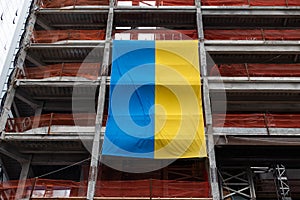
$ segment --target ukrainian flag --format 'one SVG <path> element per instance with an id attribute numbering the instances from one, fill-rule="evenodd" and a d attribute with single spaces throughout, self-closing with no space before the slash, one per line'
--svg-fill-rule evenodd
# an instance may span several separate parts
<path id="1" fill-rule="evenodd" d="M 206 150 L 201 95 L 201 88 L 199 64 L 198 41 L 113 41 L 112 65 L 110 89 L 109 112 L 102 152 L 103 155 L 158 159 L 202 157 L 206 157 Z"/>

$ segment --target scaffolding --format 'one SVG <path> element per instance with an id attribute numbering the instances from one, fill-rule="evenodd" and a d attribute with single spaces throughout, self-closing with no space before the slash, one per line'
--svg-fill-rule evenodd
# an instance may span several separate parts
<path id="1" fill-rule="evenodd" d="M 0 125 L 1 131 L 0 151 L 1 155 L 1 168 L 8 180 L 0 184 L 0 194 L 2 199 L 19 199 L 23 198 L 40 199 L 62 198 L 93 199 L 117 198 L 132 199 L 224 199 L 300 199 L 299 183 L 300 177 L 287 175 L 290 169 L 298 169 L 300 144 L 299 136 L 300 106 L 299 100 L 300 88 L 299 42 L 300 0 L 204 0 L 188 1 L 166 0 L 147 1 L 63 0 L 33 0 L 23 36 L 19 45 L 12 73 L 7 74 L 6 97 L 2 102 Z M 206 134 L 208 154 L 208 159 L 189 160 L 179 159 L 179 164 L 152 174 L 140 174 L 137 179 L 135 175 L 117 171 L 106 170 L 100 153 L 107 119 L 109 94 L 112 45 L 112 39 L 139 40 L 143 39 L 158 40 L 198 40 Z M 128 161 L 120 159 L 120 166 L 124 167 L 137 161 Z M 219 105 L 226 105 L 225 112 Z"/>

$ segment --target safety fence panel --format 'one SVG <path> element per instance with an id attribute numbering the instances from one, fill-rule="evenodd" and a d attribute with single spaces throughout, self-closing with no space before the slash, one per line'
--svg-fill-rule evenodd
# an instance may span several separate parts
<path id="1" fill-rule="evenodd" d="M 202 5 L 207 6 L 300 6 L 300 1 L 298 0 L 201 0 L 202 4 Z"/>
<path id="2" fill-rule="evenodd" d="M 148 180 L 144 180 L 122 181 L 104 181 L 98 182 L 96 188 L 96 192 L 95 196 L 100 197 L 143 197 L 178 198 L 182 197 L 189 198 L 193 197 L 196 198 L 208 198 L 210 195 L 209 183 L 207 182 L 186 181 L 164 180 L 159 180 L 152 179 Z"/>
<path id="3" fill-rule="evenodd" d="M 109 5 L 109 0 L 39 0 L 39 3 L 40 7 L 45 8 L 58 8 L 70 6 L 96 6 L 105 5 Z"/>
<path id="4" fill-rule="evenodd" d="M 69 114 L 62 114 L 52 113 L 50 114 L 46 114 L 35 116 L 27 117 L 13 118 L 9 118 L 6 125 L 5 131 L 8 132 L 23 132 L 34 128 L 43 127 L 49 127 L 53 125 L 68 126 L 94 126 L 95 124 L 95 114 L 91 113 Z"/>
<path id="5" fill-rule="evenodd" d="M 178 198 L 182 197 L 189 198 L 193 197 L 198 198 L 208 198 L 210 195 L 210 188 L 208 182 L 183 181 L 163 180 L 157 180 L 152 179 L 148 180 L 120 181 L 98 181 L 96 185 L 95 197 L 145 197 Z M 9 200 L 25 198 L 29 199 L 34 198 L 58 198 L 81 197 L 85 197 L 87 189 L 87 181 L 77 182 L 66 180 L 33 179 L 29 179 L 24 181 L 8 181 L 0 184 L 0 199 Z M 23 188 L 23 190 L 19 189 Z"/>
<path id="6" fill-rule="evenodd" d="M 24 68 L 25 72 L 25 74 L 21 74 L 18 78 L 22 79 L 26 78 L 27 79 L 42 79 L 52 77 L 62 77 L 66 76 L 73 77 L 80 77 L 92 80 L 96 80 L 98 77 L 99 72 L 101 67 L 101 63 L 62 63 L 60 64 L 56 64 L 44 66 L 32 67 L 28 67 Z"/>
<path id="7" fill-rule="evenodd" d="M 219 65 L 214 65 L 210 71 L 210 76 L 215 76 L 236 77 L 300 77 L 300 64 L 223 64 Z"/>
<path id="8" fill-rule="evenodd" d="M 213 126 L 216 127 L 233 127 L 254 128 L 300 128 L 300 114 L 225 114 L 227 115 L 221 114 L 214 114 L 213 117 Z"/>
<path id="9" fill-rule="evenodd" d="M 300 6 L 300 2 L 297 0 L 201 0 L 202 6 Z M 92 6 L 109 5 L 109 0 L 40 0 L 39 4 L 41 8 L 59 8 L 73 6 Z M 130 1 L 126 0 L 120 0 L 116 2 L 116 5 L 137 6 L 194 6 L 195 4 L 194 0 L 180 1 L 182 0 L 156 0 L 152 1 L 146 0 L 147 1 L 138 0 L 134 0 Z"/>
<path id="10" fill-rule="evenodd" d="M 235 29 L 230 30 L 204 30 L 205 39 L 208 40 L 300 40 L 300 29 L 288 30 L 273 30 L 253 29 L 249 30 Z M 114 39 L 119 40 L 187 40 L 198 39 L 198 35 L 197 30 L 166 30 L 168 29 L 156 30 L 135 29 L 133 30 L 114 30 Z"/>
<path id="11" fill-rule="evenodd" d="M 121 5 L 138 6 L 193 6 L 195 5 L 195 1 L 193 0 L 182 1 L 182 0 L 146 0 L 147 1 L 139 0 L 134 0 L 130 1 L 126 0 L 118 0 L 116 3 L 116 5 L 120 6 Z"/>
<path id="12" fill-rule="evenodd" d="M 300 40 L 300 31 L 299 29 L 291 30 L 262 30 L 264 29 L 248 30 L 234 29 L 232 30 L 206 30 L 204 31 L 205 37 L 205 39 L 210 40 Z"/>
<path id="13" fill-rule="evenodd" d="M 38 31 L 34 31 L 34 32 L 32 40 L 34 43 L 52 43 L 65 40 L 105 40 L 105 30 L 40 30 Z"/>
<path id="14" fill-rule="evenodd" d="M 77 182 L 66 180 L 59 180 L 37 179 L 28 179 L 24 181 L 17 181 L 19 180 L 3 182 L 0 186 L 0 199 L 7 200 L 21 199 L 42 198 L 53 198 L 86 197 L 87 185 L 86 181 L 82 182 Z"/>

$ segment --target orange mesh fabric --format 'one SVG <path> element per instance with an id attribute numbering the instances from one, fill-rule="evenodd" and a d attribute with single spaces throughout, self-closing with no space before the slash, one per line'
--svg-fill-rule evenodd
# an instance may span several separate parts
<path id="1" fill-rule="evenodd" d="M 212 76 L 238 77 L 261 77 L 259 76 L 268 77 L 300 77 L 300 64 L 223 64 L 221 65 L 216 65 L 211 69 L 210 74 Z"/>
<path id="2" fill-rule="evenodd" d="M 253 6 L 300 6 L 300 1 L 298 0 L 201 0 L 203 6 L 242 6 L 246 5 Z"/>
<path id="3" fill-rule="evenodd" d="M 109 5 L 109 1 L 107 0 L 40 0 L 40 3 L 39 3 L 42 8 L 57 8 L 69 6 L 86 6 L 90 5 L 94 6 L 105 5 Z"/>
<path id="4" fill-rule="evenodd" d="M 146 0 L 147 1 L 139 0 L 133 0 L 131 1 L 133 6 L 193 6 L 195 5 L 195 1 L 193 0 L 181 1 L 183 0 L 156 0 L 152 1 Z M 128 2 L 128 0 L 117 0 L 120 1 L 124 1 Z"/>
<path id="5" fill-rule="evenodd" d="M 293 30 L 241 30 L 235 29 L 237 30 L 206 30 L 204 31 L 205 37 L 205 39 L 210 40 L 300 40 L 300 31 L 299 29 Z"/>
<path id="6" fill-rule="evenodd" d="M 18 118 L 12 118 L 8 119 L 5 130 L 7 132 L 23 132 L 29 130 L 33 128 L 43 127 L 47 127 L 53 125 L 73 126 L 77 125 L 78 126 L 94 126 L 95 124 L 95 116 L 97 115 L 93 114 L 89 113 L 89 114 L 84 113 L 80 114 L 55 114 L 51 113 L 53 114 L 44 114 L 39 116 L 35 116 Z"/>
<path id="7" fill-rule="evenodd" d="M 27 179 L 24 183 L 24 192 L 17 197 L 26 199 L 39 198 L 53 198 L 74 197 L 82 197 L 86 196 L 86 192 L 87 184 L 86 182 L 77 182 L 66 180 L 58 180 L 36 179 Z M 15 181 L 8 181 L 0 184 L 0 199 L 11 200 L 16 199 L 16 193 L 18 186 L 19 181 L 17 180 Z"/>
<path id="8" fill-rule="evenodd" d="M 300 128 L 300 114 L 225 114 L 227 115 L 220 114 L 217 114 L 213 115 L 213 126 L 216 127 L 234 127 L 255 128 L 264 128 L 268 127 L 275 128 Z M 225 117 L 225 122 L 224 120 Z"/>
<path id="9" fill-rule="evenodd" d="M 202 5 L 205 6 L 238 6 L 247 5 L 248 3 L 248 1 L 246 0 L 201 0 Z"/>
<path id="10" fill-rule="evenodd" d="M 64 40 L 104 40 L 105 38 L 105 31 L 103 30 L 42 30 L 40 31 L 34 31 L 33 37 L 32 40 L 34 43 L 52 43 Z"/>
<path id="11" fill-rule="evenodd" d="M 145 180 L 123 181 L 104 181 L 98 182 L 96 188 L 96 192 L 95 196 L 98 197 L 154 197 L 169 198 L 173 198 L 177 197 L 178 198 L 182 197 L 191 198 L 191 197 L 198 198 L 205 198 L 209 197 L 209 186 L 208 182 L 183 181 L 167 180 L 155 180 Z"/>
<path id="12" fill-rule="evenodd" d="M 60 77 L 64 76 L 81 77 L 93 80 L 97 79 L 98 75 L 101 65 L 100 63 L 63 63 L 61 64 L 57 64 L 44 66 L 36 67 L 26 67 L 25 70 L 25 75 L 22 75 L 18 78 L 37 79 L 41 79 L 51 77 Z"/>
<path id="13" fill-rule="evenodd" d="M 168 198 L 172 197 L 177 198 L 183 197 L 187 198 L 191 197 L 204 198 L 209 198 L 209 186 L 208 182 L 183 181 L 167 180 L 137 180 L 133 181 L 98 181 L 96 185 L 95 197 L 149 197 L 163 197 Z M 21 198 L 25 198 L 29 199 L 34 198 L 57 198 L 80 197 L 85 197 L 87 189 L 87 181 L 79 182 L 64 180 L 33 179 L 32 179 L 29 179 L 24 182 L 25 188 L 23 194 L 21 194 Z M 10 200 L 14 200 L 16 195 L 16 191 L 18 187 L 18 181 L 8 181 L 0 184 L 0 199 Z"/>
<path id="14" fill-rule="evenodd" d="M 195 5 L 195 1 L 193 0 L 188 0 L 184 1 L 180 0 L 161 0 L 159 3 L 160 6 L 193 6 Z"/>
<path id="15" fill-rule="evenodd" d="M 201 0 L 203 6 L 245 6 L 247 5 L 250 6 L 300 6 L 299 0 Z M 86 6 L 93 5 L 91 6 L 102 5 L 109 5 L 109 0 L 40 0 L 40 6 L 43 8 L 57 8 L 69 6 Z M 184 1 L 176 0 L 156 0 L 154 4 L 156 6 L 191 6 L 195 5 L 193 0 Z M 133 6 L 139 6 L 141 1 L 141 5 L 154 5 L 146 1 L 133 0 L 132 3 Z M 128 0 L 123 0 L 126 1 Z"/>

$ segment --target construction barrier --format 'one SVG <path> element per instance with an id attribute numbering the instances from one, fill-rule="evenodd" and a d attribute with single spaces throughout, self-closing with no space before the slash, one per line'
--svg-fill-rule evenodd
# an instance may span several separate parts
<path id="1" fill-rule="evenodd" d="M 45 8 L 58 8 L 72 6 L 94 6 L 105 5 L 109 5 L 109 0 L 39 0 L 39 3 L 40 7 Z"/>
<path id="2" fill-rule="evenodd" d="M 204 35 L 206 40 L 300 40 L 300 29 L 290 30 L 265 30 L 261 29 L 253 30 L 248 30 L 237 29 L 233 30 L 204 30 Z M 118 30 L 114 32 L 115 39 L 137 40 L 142 39 L 148 35 L 147 39 L 158 40 L 183 40 L 198 39 L 198 34 L 196 30 L 148 30 L 136 29 L 134 30 L 122 31 Z M 126 34 L 130 34 L 130 35 L 126 37 Z M 122 33 L 124 37 L 122 39 Z"/>
<path id="3" fill-rule="evenodd" d="M 41 30 L 37 31 L 34 31 L 32 42 L 37 43 L 52 43 L 65 40 L 105 40 L 105 30 Z"/>
<path id="4" fill-rule="evenodd" d="M 300 6 L 299 0 L 201 0 L 202 5 L 207 6 Z M 43 8 L 57 8 L 71 6 L 92 6 L 109 5 L 109 0 L 40 0 L 39 5 Z M 126 5 L 139 6 L 191 6 L 195 5 L 194 0 L 189 0 L 185 1 L 179 0 L 158 0 L 150 1 L 134 0 L 130 1 L 124 0 L 119 0 L 119 2 L 126 1 Z M 124 5 L 122 4 L 117 4 L 118 5 Z"/>
<path id="5" fill-rule="evenodd" d="M 150 179 L 146 180 L 120 181 L 97 181 L 95 195 L 97 197 L 146 197 L 150 198 L 154 197 L 167 198 L 178 198 L 182 197 L 191 198 L 193 197 L 198 198 L 208 198 L 210 195 L 210 188 L 208 182 L 185 181 L 165 180 L 159 180 Z M 77 182 L 66 180 L 33 179 L 29 179 L 23 182 L 15 181 L 8 181 L 0 184 L 0 199 L 7 200 L 14 200 L 17 196 L 17 199 L 25 198 L 29 199 L 36 198 L 58 198 L 81 197 L 86 197 L 87 187 L 87 181 Z M 21 186 L 24 186 L 24 191 L 20 190 Z"/>
<path id="6" fill-rule="evenodd" d="M 204 30 L 205 40 L 300 40 L 300 29 L 290 30 L 262 30 L 264 29 L 248 30 L 237 29 L 233 30 Z M 196 30 L 166 30 L 168 29 L 156 30 L 135 29 L 133 30 L 115 30 L 113 33 L 114 39 L 119 40 L 185 40 L 198 39 L 198 34 Z M 34 34 L 32 40 L 35 43 L 53 43 L 65 40 L 105 40 L 105 30 L 43 30 L 41 31 L 34 31 Z"/>
<path id="7" fill-rule="evenodd" d="M 95 196 L 98 197 L 143 197 L 177 198 L 183 197 L 188 198 L 205 198 L 209 197 L 209 183 L 207 182 L 186 181 L 166 180 L 157 180 L 151 179 L 149 180 L 143 180 L 121 181 L 101 181 L 96 187 L 96 192 Z"/>
<path id="8" fill-rule="evenodd" d="M 219 65 L 214 65 L 210 71 L 210 76 L 215 76 L 236 77 L 300 77 L 300 64 L 223 64 Z"/>
<path id="9" fill-rule="evenodd" d="M 92 80 L 96 80 L 98 77 L 99 72 L 101 67 L 101 63 L 63 63 L 59 64 L 56 64 L 44 66 L 32 67 L 28 67 L 24 68 L 25 74 L 21 74 L 18 78 L 22 79 L 26 78 L 27 79 L 42 79 L 52 77 L 60 77 L 67 76 L 76 77 L 80 77 Z"/>
<path id="10" fill-rule="evenodd" d="M 265 30 L 261 29 L 253 30 L 243 30 L 236 29 L 232 30 L 206 30 L 204 31 L 205 39 L 210 40 L 300 40 L 300 29 L 290 30 Z"/>
<path id="11" fill-rule="evenodd" d="M 26 117 L 14 118 L 9 118 L 6 125 L 5 131 L 8 132 L 23 132 L 34 128 L 43 127 L 49 127 L 53 125 L 70 126 L 95 126 L 95 119 L 96 115 L 92 113 L 69 114 L 62 114 L 52 113 L 50 114 L 46 114 L 35 116 Z"/>
<path id="12" fill-rule="evenodd" d="M 233 127 L 254 128 L 300 128 L 300 114 L 225 114 L 227 115 L 221 114 L 214 114 L 213 117 L 213 126 L 216 127 Z"/>
<path id="13" fill-rule="evenodd" d="M 300 6 L 300 1 L 298 0 L 201 0 L 202 5 L 205 6 Z"/>

